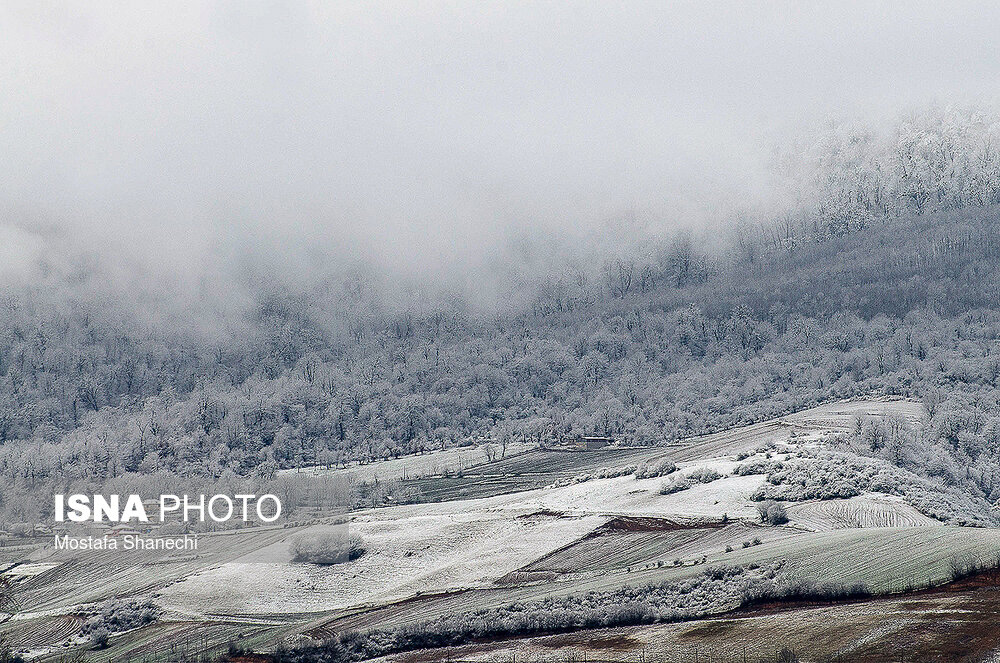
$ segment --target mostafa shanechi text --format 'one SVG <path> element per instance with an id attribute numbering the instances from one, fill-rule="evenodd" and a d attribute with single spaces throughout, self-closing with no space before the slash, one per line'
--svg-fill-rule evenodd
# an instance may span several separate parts
<path id="1" fill-rule="evenodd" d="M 122 550 L 128 551 L 140 550 L 194 551 L 198 549 L 198 535 L 187 535 L 172 537 L 145 537 L 139 534 L 127 534 L 123 535 L 96 537 L 92 536 L 76 537 L 68 535 L 56 535 L 54 539 L 54 548 L 58 550 L 87 551 Z"/>
<path id="2" fill-rule="evenodd" d="M 187 527 L 196 523 L 232 524 L 236 526 L 274 523 L 282 514 L 282 501 L 274 494 L 216 494 L 212 495 L 162 494 L 157 498 L 143 499 L 142 495 L 96 494 L 54 494 L 53 519 L 57 525 L 53 543 L 54 550 L 83 551 L 197 551 L 199 535 L 188 533 Z M 164 535 L 165 529 L 159 526 L 167 523 L 183 525 L 184 534 L 176 536 Z M 68 526 L 71 530 L 88 527 L 104 528 L 97 533 L 91 532 L 81 536 L 65 531 Z"/>

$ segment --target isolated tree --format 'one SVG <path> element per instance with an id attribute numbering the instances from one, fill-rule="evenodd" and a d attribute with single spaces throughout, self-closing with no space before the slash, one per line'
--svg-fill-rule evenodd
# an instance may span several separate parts
<path id="1" fill-rule="evenodd" d="M 932 388 L 925 391 L 921 400 L 926 413 L 929 419 L 933 419 L 937 413 L 940 406 L 945 400 L 944 392 L 936 388 Z"/>
<path id="2" fill-rule="evenodd" d="M 760 516 L 761 522 L 772 526 L 784 524 L 788 522 L 787 512 L 784 506 L 773 500 L 767 500 L 757 505 L 757 509 Z"/>
<path id="3" fill-rule="evenodd" d="M 362 538 L 356 534 L 349 534 L 345 528 L 338 528 L 334 531 L 300 535 L 293 540 L 290 548 L 295 562 L 329 565 L 342 563 L 356 559 L 365 553 L 365 547 Z"/>
<path id="4" fill-rule="evenodd" d="M 635 269 L 634 262 L 619 258 L 607 263 L 604 268 L 606 282 L 609 290 L 615 298 L 624 298 L 632 288 Z"/>

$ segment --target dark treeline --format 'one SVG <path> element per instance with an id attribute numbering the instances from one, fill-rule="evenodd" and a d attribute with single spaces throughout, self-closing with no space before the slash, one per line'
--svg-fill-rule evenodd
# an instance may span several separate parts
<path id="1" fill-rule="evenodd" d="M 884 176 L 875 179 L 837 148 L 838 159 L 807 171 L 822 199 L 806 214 L 736 232 L 730 250 L 706 252 L 692 236 L 679 235 L 583 269 L 563 261 L 519 291 L 516 303 L 485 311 L 458 297 L 418 298 L 413 305 L 385 305 L 373 280 L 357 277 L 303 289 L 260 288 L 235 331 L 214 336 L 149 329 L 116 308 L 77 296 L 54 299 L 35 289 L 10 290 L 0 322 L 0 467 L 5 517 L 25 521 L 38 516 L 31 491 L 57 483 L 91 484 L 136 473 L 271 478 L 278 467 L 359 462 L 486 440 L 530 439 L 544 445 L 567 434 L 598 433 L 635 445 L 653 444 L 751 422 L 827 400 L 872 393 L 928 397 L 928 424 L 912 445 L 911 462 L 947 485 L 963 485 L 985 500 L 1000 497 L 1000 391 L 1000 359 L 993 351 L 1000 336 L 1000 234 L 991 189 L 996 159 L 982 134 L 967 128 L 950 137 L 946 114 L 925 121 L 922 141 L 909 138 L 864 162 Z M 862 151 L 864 143 L 835 134 L 837 139 Z"/>

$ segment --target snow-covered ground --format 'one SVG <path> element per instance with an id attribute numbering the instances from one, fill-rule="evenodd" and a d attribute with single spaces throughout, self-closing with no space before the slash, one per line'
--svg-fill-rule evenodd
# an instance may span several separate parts
<path id="1" fill-rule="evenodd" d="M 881 494 L 867 494 L 845 499 L 806 502 L 790 505 L 788 509 L 788 515 L 791 523 L 819 531 L 831 529 L 888 527 L 943 526 L 941 522 L 919 512 L 900 497 Z"/>
<path id="2" fill-rule="evenodd" d="M 230 563 L 194 575 L 163 590 L 160 599 L 162 606 L 184 613 L 214 613 L 259 614 L 312 612 L 397 600 L 420 594 L 484 586 L 600 526 L 606 519 L 594 514 L 567 518 L 543 515 L 518 517 L 511 511 L 488 508 L 463 510 L 460 503 L 454 503 L 457 509 L 450 513 L 426 513 L 394 518 L 390 508 L 360 516 L 350 524 L 351 532 L 362 535 L 367 552 L 357 560 L 333 566 L 291 563 L 290 540 L 257 551 Z M 304 536 L 323 529 L 325 525 L 307 529 Z"/>
<path id="3" fill-rule="evenodd" d="M 351 532 L 362 535 L 367 552 L 352 562 L 327 567 L 291 562 L 290 538 L 254 552 L 222 566 L 198 573 L 163 590 L 159 601 L 167 608 L 187 614 L 222 612 L 241 614 L 300 613 L 390 602 L 425 593 L 482 587 L 589 533 L 613 516 L 626 515 L 678 519 L 719 518 L 724 512 L 731 518 L 756 518 L 756 511 L 748 496 L 764 481 L 762 476 L 728 477 L 667 496 L 658 493 L 665 477 L 637 480 L 630 475 L 483 499 L 412 505 L 361 512 L 350 521 Z M 682 464 L 679 474 L 707 467 L 726 474 L 736 465 L 731 459 L 710 459 Z M 302 534 L 321 531 L 326 526 L 314 526 Z"/>
<path id="4" fill-rule="evenodd" d="M 677 473 L 686 474 L 701 468 L 714 469 L 725 477 L 707 484 L 698 484 L 688 489 L 669 495 L 661 495 L 658 490 L 671 476 L 637 480 L 631 475 L 609 479 L 598 479 L 562 487 L 526 494 L 522 505 L 549 510 L 573 513 L 599 512 L 605 514 L 670 518 L 681 520 L 693 518 L 717 518 L 726 513 L 730 518 L 755 517 L 757 512 L 749 497 L 764 481 L 763 475 L 743 476 L 726 476 L 737 463 L 728 459 L 708 459 L 704 461 L 681 463 Z"/>
<path id="5" fill-rule="evenodd" d="M 434 450 L 427 453 L 371 462 L 366 464 L 332 469 L 320 466 L 280 470 L 279 475 L 302 473 L 347 478 L 370 482 L 376 478 L 380 480 L 408 479 L 440 475 L 449 472 L 456 472 L 466 470 L 488 462 L 487 452 L 483 445 Z M 511 441 L 506 450 L 506 458 L 537 448 L 537 444 L 520 441 Z M 493 444 L 493 453 L 499 458 L 501 451 L 499 445 Z"/>

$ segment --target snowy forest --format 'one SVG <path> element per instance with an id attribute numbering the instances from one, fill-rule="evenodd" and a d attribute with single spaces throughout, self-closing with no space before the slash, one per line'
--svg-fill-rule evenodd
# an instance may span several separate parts
<path id="1" fill-rule="evenodd" d="M 814 404 L 859 395 L 898 395 L 923 399 L 927 418 L 919 432 L 871 435 L 867 452 L 989 501 L 1000 499 L 1000 253 L 1000 118 L 977 109 L 931 108 L 886 126 L 837 124 L 774 154 L 774 173 L 786 194 L 775 209 L 729 220 L 710 242 L 707 231 L 651 232 L 632 215 L 614 222 L 614 229 L 586 246 L 548 252 L 551 236 L 508 253 L 509 269 L 499 278 L 502 303 L 479 303 L 457 289 L 412 286 L 403 296 L 391 296 L 376 267 L 355 267 L 298 289 L 286 282 L 254 281 L 239 320 L 210 335 L 193 326 L 151 324 L 142 311 L 114 305 L 114 295 L 95 287 L 103 268 L 82 256 L 70 266 L 41 265 L 39 279 L 5 283 L 0 308 L 0 519 L 28 523 L 43 517 L 52 488 L 88 489 L 145 475 L 270 481 L 281 468 L 346 465 L 447 447 L 528 440 L 543 446 L 580 433 L 614 437 L 623 445 L 653 445 L 760 420 Z"/>

